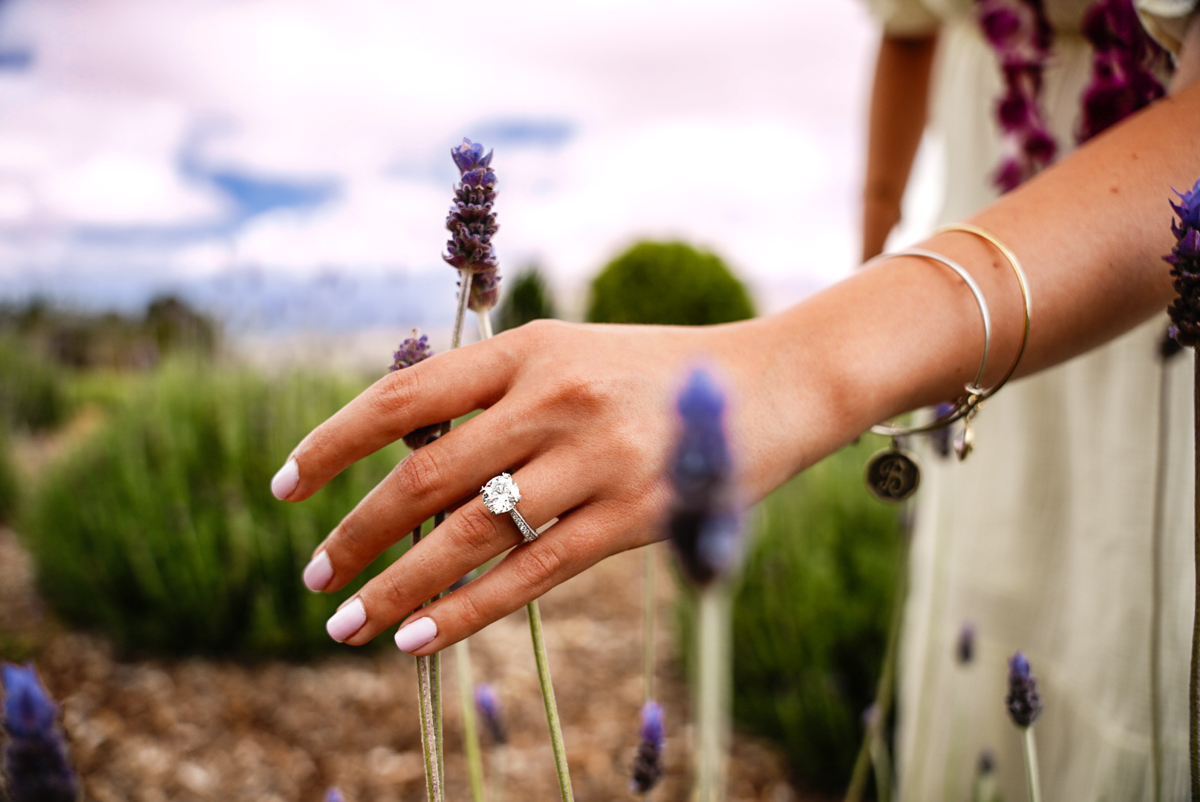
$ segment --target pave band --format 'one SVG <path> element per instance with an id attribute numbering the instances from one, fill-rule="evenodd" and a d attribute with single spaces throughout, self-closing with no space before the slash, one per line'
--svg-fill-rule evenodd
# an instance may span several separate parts
<path id="1" fill-rule="evenodd" d="M 481 489 L 483 501 L 489 512 L 496 515 L 508 513 L 516 524 L 525 542 L 530 543 L 537 539 L 538 533 L 524 518 L 516 509 L 516 505 L 521 499 L 520 492 L 514 479 L 507 473 L 502 473 L 486 483 Z"/>

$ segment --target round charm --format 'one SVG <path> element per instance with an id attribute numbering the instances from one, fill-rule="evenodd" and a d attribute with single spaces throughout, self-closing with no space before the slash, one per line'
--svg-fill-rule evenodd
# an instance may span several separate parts
<path id="1" fill-rule="evenodd" d="M 866 466 L 865 478 L 868 488 L 877 499 L 886 502 L 900 502 L 910 497 L 918 489 L 920 478 L 919 467 L 913 455 L 906 451 L 893 447 L 879 451 L 871 457 Z"/>

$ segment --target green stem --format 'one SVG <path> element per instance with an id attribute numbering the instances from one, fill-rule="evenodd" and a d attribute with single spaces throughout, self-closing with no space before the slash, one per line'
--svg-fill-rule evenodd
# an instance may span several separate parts
<path id="1" fill-rule="evenodd" d="M 648 702 L 655 699 L 655 674 L 656 662 L 655 639 L 656 609 L 656 556 L 654 546 L 645 546 L 644 603 L 644 644 L 643 655 L 644 701 Z"/>
<path id="2" fill-rule="evenodd" d="M 472 668 L 470 660 L 469 639 L 464 639 L 454 645 L 460 706 L 462 714 L 464 745 L 467 761 L 470 789 L 472 802 L 484 802 L 484 781 L 481 749 L 474 706 Z"/>
<path id="3" fill-rule="evenodd" d="M 876 690 L 875 704 L 881 728 L 888 719 L 894 695 L 896 666 L 899 647 L 899 636 L 903 621 L 908 581 L 908 556 L 912 532 L 903 532 L 899 560 L 899 572 L 896 582 L 895 595 L 885 654 Z M 869 726 L 864 733 L 844 802 L 860 802 L 866 787 L 867 778 L 872 765 L 871 747 L 872 733 Z"/>
<path id="4" fill-rule="evenodd" d="M 574 802 L 560 721 L 546 652 L 539 606 L 535 599 L 526 606 L 541 690 L 550 734 L 561 799 L 565 802 Z"/>
<path id="5" fill-rule="evenodd" d="M 1170 370 L 1167 362 L 1164 358 L 1160 364 L 1159 411 L 1157 438 L 1157 456 L 1154 481 L 1154 499 L 1152 525 L 1151 574 L 1152 588 L 1150 632 L 1150 674 L 1151 754 L 1153 773 L 1154 802 L 1162 802 L 1161 708 L 1160 663 L 1162 617 L 1161 606 L 1161 586 L 1162 534 L 1165 503 L 1165 490 L 1169 444 L 1169 422 Z"/>
<path id="6" fill-rule="evenodd" d="M 695 688 L 696 734 L 694 768 L 696 788 L 693 797 L 696 802 L 722 802 L 726 797 L 726 746 L 728 742 L 730 678 L 729 590 L 723 585 L 719 584 L 700 591 L 697 621 L 698 676 Z"/>
<path id="7" fill-rule="evenodd" d="M 1025 761 L 1027 770 L 1028 789 L 1030 802 L 1040 802 L 1040 783 L 1036 752 L 1036 748 L 1032 726 L 1023 728 Z"/>
<path id="8" fill-rule="evenodd" d="M 438 714 L 435 689 L 436 679 L 429 656 L 417 657 L 419 704 L 422 748 L 426 779 L 427 799 L 439 802 L 443 799 L 443 790 L 442 781 L 443 773 L 440 758 L 440 729 L 437 718 Z M 412 532 L 412 541 L 414 545 L 422 539 L 422 527 L 418 526 Z"/>
<path id="9" fill-rule="evenodd" d="M 1194 355 L 1194 378 L 1195 382 L 1194 403 L 1195 430 L 1194 453 L 1196 463 L 1194 505 L 1195 503 L 1194 556 L 1196 563 L 1196 585 L 1190 680 L 1189 685 L 1189 757 L 1191 777 L 1191 799 L 1200 801 L 1200 719 L 1200 689 L 1197 674 L 1200 669 L 1200 349 Z"/>

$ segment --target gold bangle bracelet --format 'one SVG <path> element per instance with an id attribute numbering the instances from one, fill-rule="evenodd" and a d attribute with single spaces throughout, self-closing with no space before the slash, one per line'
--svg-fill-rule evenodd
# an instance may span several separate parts
<path id="1" fill-rule="evenodd" d="M 1024 354 L 1028 342 L 1031 320 L 1031 297 L 1026 276 L 1018 258 L 1012 251 L 996 237 L 985 229 L 970 223 L 955 223 L 942 226 L 935 230 L 934 234 L 947 233 L 956 231 L 974 235 L 986 241 L 996 248 L 1009 263 L 1017 279 L 1023 299 L 1024 311 L 1024 321 L 1020 345 L 1012 365 L 996 385 L 989 389 L 980 391 L 980 401 L 995 394 L 1015 373 Z"/>

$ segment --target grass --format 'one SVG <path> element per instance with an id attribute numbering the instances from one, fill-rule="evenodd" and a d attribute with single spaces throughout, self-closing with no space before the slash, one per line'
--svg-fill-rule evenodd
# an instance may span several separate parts
<path id="1" fill-rule="evenodd" d="M 302 437 L 361 390 L 362 382 L 295 373 L 273 380 L 243 369 L 214 368 L 212 362 L 176 361 L 126 395 L 106 382 L 83 393 L 103 397 L 112 408 L 107 420 L 89 439 L 40 477 L 18 531 L 35 559 L 40 593 L 67 623 L 104 632 L 123 650 L 140 653 L 302 657 L 339 647 L 324 632 L 324 622 L 340 602 L 400 552 L 395 546 L 350 587 L 335 595 L 311 594 L 302 587 L 299 576 L 314 547 L 403 456 L 403 446 L 392 446 L 348 468 L 308 501 L 298 505 L 278 502 L 268 492 L 271 477 Z"/>

